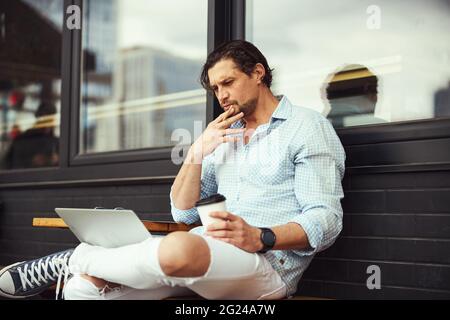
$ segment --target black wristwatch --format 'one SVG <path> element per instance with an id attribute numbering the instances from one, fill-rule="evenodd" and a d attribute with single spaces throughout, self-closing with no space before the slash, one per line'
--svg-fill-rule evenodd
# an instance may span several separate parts
<path id="1" fill-rule="evenodd" d="M 263 248 L 257 253 L 265 253 L 273 248 L 276 242 L 276 236 L 274 232 L 271 229 L 267 228 L 261 228 L 260 227 L 261 231 L 260 239 L 263 245 Z"/>

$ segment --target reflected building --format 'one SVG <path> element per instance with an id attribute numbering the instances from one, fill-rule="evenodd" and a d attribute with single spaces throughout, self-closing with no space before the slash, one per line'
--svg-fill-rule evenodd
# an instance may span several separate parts
<path id="1" fill-rule="evenodd" d="M 91 0 L 85 1 L 83 11 L 84 17 L 83 28 L 84 32 L 83 41 L 83 47 L 85 51 L 83 55 L 83 70 L 81 88 L 82 103 L 83 107 L 80 114 L 81 119 L 80 124 L 84 127 L 80 128 L 82 133 L 80 150 L 85 151 L 96 150 L 97 123 L 88 117 L 88 112 L 92 111 L 98 106 L 115 101 L 113 86 L 116 64 L 115 66 L 116 53 L 118 50 L 118 0 Z M 119 128 L 116 120 L 111 119 L 107 124 L 109 130 L 108 134 L 103 138 L 109 139 L 111 144 L 118 140 Z"/>
<path id="2" fill-rule="evenodd" d="M 86 48 L 95 55 L 95 72 L 98 74 L 109 74 L 113 73 L 114 60 L 118 45 L 118 0 L 91 0 L 89 1 L 85 1 L 84 14 L 85 24 L 84 22 L 83 28 L 85 36 L 83 38 L 83 48 Z"/>
<path id="3" fill-rule="evenodd" d="M 120 51 L 116 65 L 116 72 L 114 76 L 114 95 L 117 102 L 115 112 L 111 114 L 111 119 L 97 120 L 97 129 L 95 150 L 133 149 L 166 146 L 172 145 L 171 137 L 172 131 L 188 123 L 192 123 L 196 120 L 204 120 L 204 102 L 195 104 L 195 98 L 203 99 L 204 93 L 197 79 L 201 65 L 201 61 L 192 60 L 170 54 L 164 51 L 148 47 L 136 47 Z M 119 121 L 119 131 L 117 145 L 111 145 L 111 136 L 105 133 L 110 129 L 108 123 L 112 121 Z"/>
<path id="4" fill-rule="evenodd" d="M 434 116 L 437 117 L 449 117 L 450 115 L 450 80 L 446 88 L 442 88 L 436 91 L 434 95 Z"/>

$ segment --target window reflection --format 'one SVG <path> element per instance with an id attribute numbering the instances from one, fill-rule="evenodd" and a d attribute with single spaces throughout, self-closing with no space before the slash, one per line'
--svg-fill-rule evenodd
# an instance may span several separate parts
<path id="1" fill-rule="evenodd" d="M 335 127 L 343 127 L 355 125 L 379 123 L 385 122 L 385 120 L 376 117 L 376 106 L 378 98 L 378 77 L 364 66 L 360 65 L 346 65 L 335 72 L 329 75 L 322 89 L 322 96 L 324 100 L 325 109 L 324 113 Z"/>
<path id="2" fill-rule="evenodd" d="M 449 80 L 447 87 L 443 87 L 436 91 L 434 98 L 435 116 L 438 117 L 446 117 L 450 116 L 450 82 Z"/>
<path id="3" fill-rule="evenodd" d="M 125 1 L 121 0 L 93 0 L 85 2 L 84 12 L 85 16 L 83 44 L 85 51 L 83 67 L 80 152 L 85 153 L 171 146 L 180 142 L 171 140 L 173 130 L 183 127 L 193 135 L 194 121 L 201 121 L 204 127 L 206 96 L 198 81 L 201 66 L 206 55 L 207 25 L 207 2 L 200 0 L 191 1 L 175 0 L 168 1 L 148 0 Z M 196 20 L 192 17 L 203 17 Z"/>
<path id="4" fill-rule="evenodd" d="M 274 68 L 274 91 L 278 94 L 286 94 L 295 104 L 310 107 L 326 115 L 331 110 L 329 117 L 336 127 L 360 125 L 450 116 L 449 94 L 450 90 L 450 43 L 448 33 L 450 29 L 450 2 L 446 0 L 423 1 L 419 0 L 397 1 L 379 0 L 375 5 L 372 1 L 360 0 L 334 0 L 317 2 L 312 0 L 283 0 L 279 1 L 263 0 L 253 1 L 247 0 L 246 36 L 265 52 L 269 61 Z M 348 65 L 360 65 L 369 70 L 377 79 L 377 97 L 375 105 L 367 93 L 352 95 L 345 92 L 347 86 L 362 87 L 355 81 L 339 81 L 329 87 L 334 98 L 329 101 L 322 98 L 321 89 L 327 76 Z M 374 107 L 370 114 L 363 111 Z"/>
<path id="5" fill-rule="evenodd" d="M 59 161 L 59 124 L 60 90 L 61 47 L 62 35 L 63 1 L 59 0 L 0 1 L 0 138 L 0 159 L 2 169 L 18 169 L 57 166 Z"/>

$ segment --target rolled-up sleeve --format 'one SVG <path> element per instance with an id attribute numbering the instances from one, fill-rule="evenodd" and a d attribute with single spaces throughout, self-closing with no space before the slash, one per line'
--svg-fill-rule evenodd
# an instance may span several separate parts
<path id="1" fill-rule="evenodd" d="M 214 155 L 212 154 L 206 157 L 205 157 L 202 163 L 201 184 L 200 194 L 200 198 L 203 199 L 217 192 L 217 185 L 215 176 Z M 200 218 L 197 209 L 194 207 L 189 209 L 183 210 L 176 208 L 173 202 L 172 191 L 171 187 L 170 193 L 170 197 L 171 213 L 173 218 L 175 222 L 180 223 L 191 224 L 195 223 L 200 220 Z"/>
<path id="2" fill-rule="evenodd" d="M 343 214 L 340 200 L 343 198 L 342 181 L 345 169 L 345 153 L 341 143 L 329 121 L 324 118 L 313 123 L 310 131 L 295 158 L 295 194 L 302 211 L 290 221 L 299 224 L 305 231 L 311 248 L 307 250 L 293 250 L 299 255 L 311 255 L 321 251 L 332 245 L 341 231 Z"/>

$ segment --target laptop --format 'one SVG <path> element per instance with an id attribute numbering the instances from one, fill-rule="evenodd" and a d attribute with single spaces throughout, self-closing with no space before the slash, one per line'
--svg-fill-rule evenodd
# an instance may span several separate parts
<path id="1" fill-rule="evenodd" d="M 61 217 L 78 239 L 82 242 L 107 248 L 113 248 L 132 244 L 144 241 L 152 237 L 150 233 L 136 214 L 131 210 L 121 209 L 103 209 L 59 208 L 55 208 L 56 213 Z"/>

